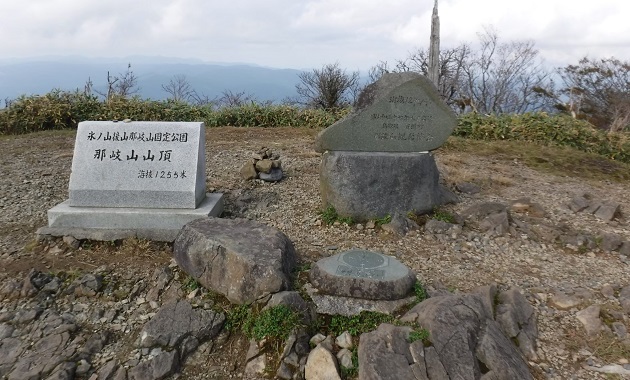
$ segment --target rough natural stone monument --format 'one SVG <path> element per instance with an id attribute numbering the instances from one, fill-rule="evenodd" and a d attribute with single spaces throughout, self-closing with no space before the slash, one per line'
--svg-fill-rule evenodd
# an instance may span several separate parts
<path id="1" fill-rule="evenodd" d="M 223 209 L 222 194 L 206 194 L 205 149 L 205 128 L 203 123 L 185 122 L 139 122 L 88 121 L 79 123 L 76 139 L 69 188 L 69 199 L 48 211 L 48 226 L 38 230 L 38 235 L 72 236 L 78 239 L 112 240 L 135 236 L 154 240 L 173 241 L 180 228 L 188 222 L 203 217 L 220 215 Z"/>
<path id="2" fill-rule="evenodd" d="M 456 125 L 455 114 L 440 98 L 433 84 L 421 75 L 413 73 L 397 73 L 385 75 L 362 92 L 355 110 L 348 116 L 332 125 L 319 134 L 315 143 L 315 150 L 323 153 L 320 169 L 320 187 L 324 206 L 333 205 L 339 215 L 352 217 L 358 221 L 381 218 L 389 214 L 410 212 L 427 213 L 437 206 L 455 200 L 454 195 L 440 185 L 438 169 L 431 151 L 441 146 L 452 132 Z"/>
<path id="3" fill-rule="evenodd" d="M 399 73 L 385 74 L 376 82 L 366 87 L 360 95 L 355 109 L 350 115 L 327 128 L 318 135 L 314 149 L 319 152 L 332 151 L 395 152 L 425 152 L 439 148 L 451 134 L 456 125 L 456 115 L 441 99 L 433 84 L 425 77 L 415 73 Z"/>
<path id="4" fill-rule="evenodd" d="M 251 220 L 239 219 L 204 218 L 186 224 L 174 242 L 174 257 L 180 267 L 204 286 L 226 296 L 232 303 L 243 304 L 250 303 L 268 295 L 289 289 L 290 275 L 296 263 L 296 255 L 292 242 L 279 230 Z"/>

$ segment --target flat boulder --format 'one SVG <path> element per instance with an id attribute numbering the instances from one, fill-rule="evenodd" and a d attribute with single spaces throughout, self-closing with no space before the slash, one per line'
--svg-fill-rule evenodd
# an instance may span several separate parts
<path id="1" fill-rule="evenodd" d="M 354 249 L 317 261 L 313 266 L 309 274 L 311 283 L 320 293 L 329 295 L 358 298 L 372 300 L 397 300 L 409 296 L 416 281 L 415 274 L 409 268 L 393 257 L 370 251 Z"/>
<path id="2" fill-rule="evenodd" d="M 202 218 L 186 224 L 174 242 L 174 257 L 180 267 L 203 286 L 225 296 L 232 302 L 238 304 L 247 304 L 274 293 L 289 289 L 290 274 L 295 266 L 296 258 L 294 246 L 287 236 L 276 229 L 254 221 L 243 219 Z"/>

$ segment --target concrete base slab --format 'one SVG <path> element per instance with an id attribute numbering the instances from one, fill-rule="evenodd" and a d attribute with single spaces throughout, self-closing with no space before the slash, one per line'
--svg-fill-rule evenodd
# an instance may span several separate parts
<path id="1" fill-rule="evenodd" d="M 377 312 L 391 315 L 401 308 L 412 305 L 417 301 L 415 295 L 396 300 L 372 300 L 322 294 L 310 284 L 306 283 L 304 287 L 306 291 L 316 306 L 316 312 L 320 314 L 352 316 L 358 315 L 363 311 Z"/>
<path id="2" fill-rule="evenodd" d="M 49 226 L 38 229 L 37 236 L 72 236 L 78 239 L 85 239 L 107 241 L 134 237 L 159 241 L 174 241 L 181 228 L 186 224 L 194 220 L 211 216 L 218 216 L 223 212 L 224 201 L 222 193 L 209 193 L 196 209 L 124 208 L 73 207 L 66 201 L 52 208 L 48 212 Z"/>

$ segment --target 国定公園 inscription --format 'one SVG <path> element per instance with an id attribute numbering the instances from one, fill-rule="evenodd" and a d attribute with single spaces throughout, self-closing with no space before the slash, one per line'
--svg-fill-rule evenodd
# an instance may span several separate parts
<path id="1" fill-rule="evenodd" d="M 151 132 L 147 133 L 143 132 L 109 132 L 111 131 L 100 132 L 90 131 L 87 136 L 87 141 L 105 141 L 122 142 L 126 141 L 133 142 L 177 142 L 184 143 L 188 142 L 188 133 L 186 132 L 181 133 L 167 132 Z"/>

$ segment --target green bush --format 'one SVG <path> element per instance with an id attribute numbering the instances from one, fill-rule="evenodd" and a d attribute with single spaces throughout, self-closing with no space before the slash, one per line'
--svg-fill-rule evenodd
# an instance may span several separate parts
<path id="1" fill-rule="evenodd" d="M 286 339 L 295 328 L 302 326 L 301 317 L 297 312 L 285 305 L 279 305 L 260 311 L 250 305 L 241 305 L 229 309 L 226 314 L 226 329 L 233 332 L 240 331 L 249 338 L 253 338 L 259 341 L 266 339 L 277 339 L 282 340 Z"/>
<path id="2" fill-rule="evenodd" d="M 80 121 L 91 120 L 122 120 L 127 119 L 153 121 L 202 121 L 209 127 L 231 126 L 238 127 L 286 127 L 325 128 L 349 113 L 349 109 L 330 111 L 307 109 L 286 105 L 273 105 L 265 106 L 254 103 L 237 107 L 226 107 L 216 110 L 210 105 L 192 105 L 184 102 L 144 100 L 137 97 L 131 98 L 116 97 L 104 102 L 93 95 L 87 95 L 79 91 L 71 92 L 54 90 L 44 96 L 21 96 L 10 104 L 8 108 L 0 110 L 0 134 L 19 134 L 56 129 L 75 129 Z"/>

